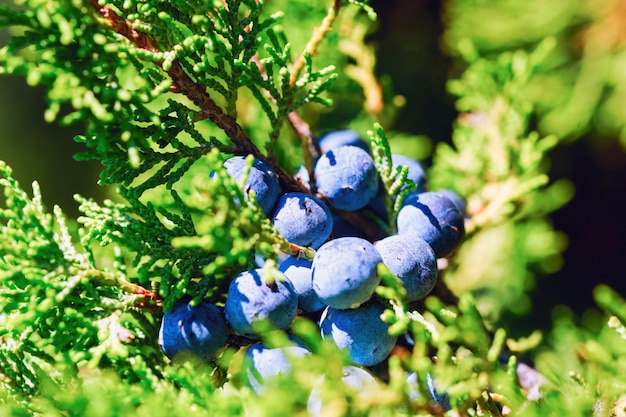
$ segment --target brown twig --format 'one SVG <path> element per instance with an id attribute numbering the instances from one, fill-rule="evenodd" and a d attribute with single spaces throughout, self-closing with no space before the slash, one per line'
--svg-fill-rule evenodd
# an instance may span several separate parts
<path id="1" fill-rule="evenodd" d="M 295 110 L 288 115 L 289 124 L 299 137 L 301 141 L 303 149 L 303 162 L 309 174 L 309 178 L 313 178 L 314 161 L 320 157 L 320 150 L 316 144 L 309 126 L 300 116 Z"/>
<path id="2" fill-rule="evenodd" d="M 210 96 L 204 85 L 195 82 L 184 70 L 177 59 L 172 61 L 170 68 L 164 71 L 171 77 L 173 84 L 173 91 L 184 95 L 200 108 L 200 115 L 199 120 L 208 119 L 225 132 L 235 145 L 234 154 L 245 155 L 250 154 L 259 159 L 268 160 L 276 171 L 283 190 L 307 192 L 306 188 L 281 167 L 271 158 L 266 158 L 233 117 L 225 113 Z M 154 52 L 162 52 L 162 50 L 154 39 L 141 32 L 137 31 L 129 21 L 119 15 L 108 6 L 100 6 L 97 0 L 91 0 L 91 4 L 98 14 L 103 17 L 115 32 L 125 37 L 139 47 Z M 161 65 L 164 63 L 156 61 L 156 64 Z"/>
<path id="3" fill-rule="evenodd" d="M 202 113 L 207 115 L 207 118 L 226 133 L 235 144 L 236 148 L 235 153 L 246 154 L 244 155 L 252 154 L 255 158 L 262 159 L 266 159 L 258 148 L 254 144 L 234 118 L 223 111 L 210 96 L 203 85 L 194 82 L 184 70 L 178 61 L 173 61 L 170 69 L 166 71 L 171 78 L 177 88 L 177 92 L 181 93 L 187 97 L 200 108 Z"/>
<path id="4" fill-rule="evenodd" d="M 225 132 L 234 143 L 236 147 L 235 153 L 246 154 L 251 154 L 255 157 L 265 159 L 261 153 L 234 118 L 226 114 L 209 95 L 205 86 L 195 82 L 183 69 L 178 60 L 174 60 L 169 69 L 165 70 L 173 82 L 173 91 L 184 95 L 200 108 L 200 112 Z M 156 41 L 147 35 L 136 30 L 130 22 L 118 14 L 108 6 L 100 6 L 97 0 L 91 0 L 91 4 L 95 9 L 111 26 L 114 31 L 123 36 L 141 48 L 153 52 L 163 52 Z M 163 61 L 155 63 L 162 65 Z"/>
<path id="5" fill-rule="evenodd" d="M 112 27 L 115 32 L 125 37 L 134 43 L 140 48 L 155 52 L 160 52 L 161 49 L 153 39 L 140 32 L 136 31 L 130 22 L 120 16 L 108 6 L 101 6 L 97 0 L 91 0 L 91 5 Z"/>
<path id="6" fill-rule="evenodd" d="M 273 156 L 265 157 L 251 140 L 234 118 L 224 112 L 210 96 L 204 85 L 195 82 L 185 71 L 178 60 L 173 60 L 169 68 L 163 70 L 171 77 L 173 84 L 172 91 L 184 95 L 200 108 L 200 114 L 197 120 L 208 119 L 225 132 L 235 145 L 234 153 L 240 155 L 252 155 L 256 158 L 268 161 L 277 172 L 281 188 L 284 192 L 295 191 L 307 193 L 312 193 L 305 186 L 277 164 Z M 97 0 L 91 0 L 91 4 L 98 14 L 103 17 L 115 32 L 123 36 L 141 48 L 153 52 L 163 52 L 156 40 L 134 28 L 131 22 L 120 16 L 108 6 L 100 6 Z M 340 0 L 333 0 L 333 4 L 321 25 L 314 33 L 304 52 L 313 56 L 325 35 L 330 29 L 341 6 Z M 339 214 L 351 223 L 358 226 L 372 241 L 378 239 L 384 235 L 375 223 L 362 216 L 357 212 L 343 212 Z M 311 171 L 313 155 L 317 155 L 310 129 L 297 113 L 293 112 L 289 116 L 290 123 L 306 144 L 308 149 L 311 153 L 308 157 Z M 303 53 L 298 59 L 291 70 L 294 83 L 305 62 Z M 157 65 L 163 66 L 163 61 L 156 61 Z"/>

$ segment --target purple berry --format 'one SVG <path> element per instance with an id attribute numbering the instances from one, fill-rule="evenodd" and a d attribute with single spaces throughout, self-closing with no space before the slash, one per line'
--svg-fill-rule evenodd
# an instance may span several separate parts
<path id="1" fill-rule="evenodd" d="M 325 153 L 317 162 L 315 168 L 315 179 L 318 192 L 327 198 L 334 207 L 341 210 L 357 210 L 366 206 L 376 194 L 378 189 L 378 176 L 373 159 L 365 150 L 352 146 L 341 146 Z"/>
<path id="2" fill-rule="evenodd" d="M 345 237 L 332 240 L 327 242 L 319 248 L 314 257 L 312 266 L 313 288 L 322 302 L 329 306 L 340 309 L 352 308 L 370 299 L 381 279 L 377 272 L 377 266 L 382 260 L 381 256 L 372 244 L 366 240 L 356 237 Z"/>
<path id="3" fill-rule="evenodd" d="M 441 394 L 437 391 L 434 385 L 434 381 L 430 373 L 426 375 L 426 386 L 429 394 L 434 403 L 442 406 L 445 411 L 451 410 L 449 395 L 445 393 Z M 417 379 L 417 373 L 413 372 L 406 378 L 407 385 L 409 392 L 409 399 L 412 401 L 416 401 L 419 399 L 420 393 L 419 385 Z"/>
<path id="4" fill-rule="evenodd" d="M 389 324 L 382 321 L 381 316 L 384 310 L 383 305 L 375 301 L 353 309 L 340 310 L 328 307 L 324 311 L 320 320 L 320 326 L 323 339 L 332 339 L 338 347 L 347 351 L 351 361 L 355 364 L 363 366 L 372 366 L 383 362 L 390 354 L 397 341 L 397 336 L 389 334 Z"/>
<path id="5" fill-rule="evenodd" d="M 270 165 L 261 160 L 255 159 L 251 168 L 246 182 L 244 188 L 244 193 L 247 199 L 250 191 L 254 191 L 258 204 L 266 215 L 270 215 L 281 192 L 277 174 Z M 228 174 L 236 181 L 240 181 L 244 174 L 244 170 L 246 165 L 245 157 L 241 156 L 235 156 L 225 161 L 224 164 Z"/>
<path id="6" fill-rule="evenodd" d="M 368 147 L 366 142 L 362 139 L 359 136 L 354 130 L 339 130 L 327 134 L 321 137 L 318 142 L 320 149 L 323 153 L 337 148 L 341 146 L 351 145 L 362 149 L 368 152 Z"/>
<path id="7" fill-rule="evenodd" d="M 290 256 L 280 264 L 279 269 L 289 280 L 293 285 L 295 291 L 298 295 L 298 305 L 300 309 L 306 312 L 314 312 L 323 309 L 324 305 L 319 298 L 313 289 L 312 274 L 312 262 L 305 258 L 299 258 L 295 256 Z"/>
<path id="8" fill-rule="evenodd" d="M 373 375 L 366 370 L 357 366 L 347 365 L 342 368 L 343 374 L 341 380 L 344 385 L 355 393 L 359 399 L 364 399 L 373 394 L 376 390 L 380 389 L 378 382 Z M 325 415 L 322 411 L 324 404 L 320 395 L 320 391 L 325 381 L 323 377 L 313 389 L 309 397 L 307 404 L 307 410 L 310 415 L 315 417 Z"/>
<path id="9" fill-rule="evenodd" d="M 261 394 L 265 389 L 267 383 L 273 379 L 278 378 L 291 372 L 292 368 L 292 361 L 297 358 L 310 354 L 310 351 L 300 344 L 296 344 L 289 346 L 270 348 L 261 343 L 257 343 L 249 347 L 245 354 L 244 365 L 249 385 L 257 394 Z"/>
<path id="10" fill-rule="evenodd" d="M 457 207 L 464 217 L 468 217 L 467 211 L 467 207 L 466 202 L 460 195 L 453 191 L 448 189 L 442 189 L 437 191 L 442 193 L 452 201 Z"/>
<path id="11" fill-rule="evenodd" d="M 301 165 L 298 169 L 298 170 L 294 176 L 294 178 L 304 185 L 307 190 L 311 190 L 311 183 L 310 176 L 308 171 L 304 165 Z"/>
<path id="12" fill-rule="evenodd" d="M 202 302 L 194 307 L 185 301 L 178 301 L 171 309 L 164 313 L 158 336 L 160 346 L 164 354 L 171 359 L 180 354 L 186 352 L 190 353 L 206 361 L 210 361 L 214 359 L 222 348 L 226 345 L 228 329 L 221 310 L 213 304 Z"/>
<path id="13" fill-rule="evenodd" d="M 426 192 L 422 193 L 412 193 L 405 199 L 403 207 L 399 211 L 397 219 L 398 234 L 413 233 L 426 241 L 433 249 L 437 258 L 447 256 L 459 245 L 465 234 L 464 217 L 455 204 L 443 194 L 438 192 Z"/>
<path id="14" fill-rule="evenodd" d="M 331 213 L 325 203 L 316 197 L 306 194 L 298 192 L 291 192 L 282 195 L 279 199 L 273 217 L 272 222 L 281 235 L 288 241 L 297 245 L 311 247 L 315 249 L 319 248 L 329 237 L 333 226 L 333 221 Z"/>
<path id="15" fill-rule="evenodd" d="M 406 291 L 408 301 L 415 301 L 423 298 L 431 292 L 436 284 L 437 276 L 437 263 L 434 251 L 426 241 L 412 234 L 405 234 L 403 235 L 392 235 L 375 243 L 375 246 L 381 255 L 383 262 L 387 267 L 391 273 L 398 277 L 402 282 Z"/>
<path id="16" fill-rule="evenodd" d="M 253 328 L 255 323 L 262 320 L 269 320 L 274 328 L 283 330 L 289 328 L 297 313 L 298 297 L 291 283 L 283 275 L 283 280 L 274 279 L 269 282 L 261 276 L 262 269 L 248 270 L 236 276 L 230 284 L 225 305 L 225 316 L 232 328 L 240 335 L 251 338 L 258 338 L 259 336 Z"/>

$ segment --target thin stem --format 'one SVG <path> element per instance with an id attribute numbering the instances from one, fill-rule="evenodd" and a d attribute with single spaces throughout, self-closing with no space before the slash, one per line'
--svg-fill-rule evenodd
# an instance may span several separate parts
<path id="1" fill-rule="evenodd" d="M 296 256 L 299 258 L 305 258 L 311 260 L 314 258 L 316 251 L 311 248 L 307 247 L 300 246 L 287 241 L 285 241 L 281 246 L 281 251 L 288 254 Z"/>
<path id="2" fill-rule="evenodd" d="M 144 296 L 142 301 L 150 301 L 159 304 L 163 301 L 160 295 L 141 286 L 130 282 L 121 277 L 117 276 L 113 274 L 98 270 L 89 270 L 81 273 L 80 277 L 99 285 L 116 287 L 128 293 Z"/>
<path id="3" fill-rule="evenodd" d="M 485 392 L 482 396 L 478 398 L 478 403 L 483 413 L 487 413 L 488 416 L 493 417 L 502 417 L 502 414 L 495 403 L 489 392 Z"/>
<path id="4" fill-rule="evenodd" d="M 333 0 L 332 6 L 328 9 L 327 14 L 323 20 L 321 25 L 315 29 L 313 34 L 306 46 L 304 51 L 296 60 L 291 70 L 290 85 L 294 85 L 296 82 L 298 77 L 306 62 L 305 57 L 306 55 L 313 56 L 316 54 L 319 46 L 324 39 L 326 35 L 331 29 L 341 7 L 341 0 Z"/>
<path id="5" fill-rule="evenodd" d="M 320 157 L 320 152 L 313 138 L 313 135 L 308 124 L 300 116 L 295 110 L 288 115 L 289 124 L 299 137 L 301 139 L 303 152 L 303 161 L 304 165 L 307 170 L 310 179 L 314 179 L 314 161 Z M 314 181 L 310 181 L 311 185 L 311 191 L 315 193 L 315 185 Z"/>

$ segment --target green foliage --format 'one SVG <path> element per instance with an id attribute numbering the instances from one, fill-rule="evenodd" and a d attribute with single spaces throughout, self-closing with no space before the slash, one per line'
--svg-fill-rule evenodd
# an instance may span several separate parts
<path id="1" fill-rule="evenodd" d="M 374 125 L 375 130 L 369 132 L 374 160 L 385 190 L 385 208 L 388 215 L 388 229 L 390 233 L 396 233 L 396 220 L 403 201 L 406 196 L 417 189 L 417 185 L 411 180 L 407 180 L 408 170 L 408 166 L 398 166 L 394 171 L 392 162 L 391 149 L 387 138 L 382 127 L 378 124 Z"/>
<path id="2" fill-rule="evenodd" d="M 91 256 L 74 243 L 62 212 L 57 206 L 53 216 L 44 210 L 38 185 L 34 182 L 32 199 L 13 178 L 10 168 L 3 164 L 0 167 L 0 184 L 4 189 L 7 208 L 0 212 L 2 234 L 10 238 L 2 240 L 2 258 L 0 262 L 0 273 L 2 300 L 2 327 L 0 331 L 2 383 L 5 392 L 21 401 L 39 392 L 42 383 L 57 384 L 63 372 L 75 372 L 82 366 L 97 368 L 114 367 L 132 381 L 155 378 L 163 361 L 155 345 L 155 317 L 136 313 L 131 307 L 148 293 L 124 278 L 124 264 L 114 262 L 115 271 L 96 270 Z"/>
<path id="3" fill-rule="evenodd" d="M 456 54 L 460 42 L 470 40 L 481 53 L 490 55 L 507 50 L 521 49 L 532 50 L 547 38 L 555 38 L 555 45 L 548 58 L 528 80 L 526 84 L 529 99 L 536 109 L 538 124 L 543 134 L 552 134 L 571 140 L 589 132 L 595 135 L 619 138 L 622 145 L 626 145 L 626 115 L 623 104 L 624 78 L 620 75 L 626 59 L 623 30 L 624 24 L 624 4 L 618 0 L 585 0 L 574 3 L 568 0 L 559 0 L 546 4 L 540 1 L 500 1 L 496 2 L 453 0 L 447 2 L 445 44 L 450 52 Z"/>
<path id="4" fill-rule="evenodd" d="M 534 285 L 529 266 L 539 266 L 540 271 L 552 272 L 559 267 L 559 254 L 565 247 L 565 237 L 551 228 L 544 216 L 567 202 L 573 196 L 570 182 L 562 181 L 546 186 L 549 180 L 545 172 L 544 158 L 547 152 L 558 144 L 555 136 L 542 137 L 529 129 L 534 108 L 527 97 L 525 89 L 528 81 L 536 73 L 555 42 L 549 37 L 532 54 L 521 51 L 503 53 L 495 60 L 480 56 L 470 42 L 463 42 L 461 51 L 469 64 L 461 79 L 449 82 L 449 90 L 458 97 L 457 106 L 460 113 L 452 138 L 454 147 L 444 143 L 438 144 L 433 165 L 431 182 L 434 188 L 448 188 L 468 197 L 468 237 L 446 274 L 446 281 L 455 292 L 474 291 L 477 295 L 481 311 L 487 317 L 497 319 L 504 309 L 519 315 L 527 314 L 531 306 L 525 292 Z"/>
<path id="5" fill-rule="evenodd" d="M 387 224 L 367 211 L 339 213 L 373 240 L 395 230 L 395 218 L 405 196 L 415 188 L 405 166 L 392 170 L 391 147 L 430 143 L 392 130 L 397 105 L 375 75 L 374 52 L 365 39 L 375 25 L 375 11 L 364 1 L 211 0 L 207 1 L 27 1 L 0 6 L 0 25 L 12 30 L 8 43 L 0 49 L 0 74 L 22 75 L 30 85 L 45 86 L 48 121 L 83 125 L 86 131 L 73 139 L 85 145 L 77 159 L 94 159 L 103 163 L 100 184 L 117 186 L 115 201 L 97 201 L 76 195 L 82 216 L 69 221 L 58 206 L 47 212 L 37 182 L 28 195 L 5 163 L 0 163 L 0 182 L 5 196 L 0 218 L 0 412 L 2 416 L 70 416 L 305 415 L 308 395 L 315 386 L 325 400 L 324 415 L 445 415 L 443 407 L 428 400 L 427 375 L 432 375 L 438 391 L 448 395 L 455 416 L 623 415 L 626 302 L 608 287 L 598 286 L 595 295 L 599 309 L 578 320 L 565 308 L 555 311 L 552 331 L 514 339 L 503 314 L 526 315 L 533 304 L 528 295 L 536 273 L 557 271 L 566 239 L 550 225 L 545 216 L 570 200 L 573 186 L 565 181 L 549 183 L 544 157 L 566 135 L 541 118 L 538 133 L 533 118 L 562 110 L 562 103 L 539 100 L 531 87 L 543 83 L 564 50 L 559 34 L 573 24 L 562 1 L 551 6 L 554 13 L 531 21 L 538 31 L 527 31 L 525 38 L 472 34 L 480 25 L 471 25 L 482 2 L 448 1 L 447 44 L 467 65 L 461 76 L 448 84 L 460 114 L 454 125 L 451 144 L 436 144 L 430 178 L 432 189 L 451 188 L 468 200 L 467 239 L 455 254 L 440 261 L 441 279 L 434 293 L 423 301 L 408 305 L 398 279 L 381 267 L 383 283 L 375 292 L 388 306 L 383 316 L 395 334 L 412 338 L 374 372 L 386 381 L 366 396 L 339 383 L 348 357 L 328 341 L 323 341 L 310 318 L 298 317 L 290 330 L 312 349 L 312 356 L 295 362 L 293 371 L 269 382 L 262 397 L 247 387 L 243 354 L 247 342 L 231 335 L 228 349 L 213 363 L 170 361 L 159 351 L 157 333 L 162 313 L 183 297 L 223 304 L 229 281 L 262 257 L 270 273 L 284 253 L 313 258 L 314 250 L 293 245 L 280 236 L 253 197 L 245 198 L 245 177 L 239 184 L 226 173 L 222 163 L 233 154 L 247 156 L 248 173 L 254 158 L 266 159 L 276 170 L 284 190 L 308 191 L 291 175 L 301 163 L 310 171 L 317 152 L 312 125 L 334 103 L 349 104 L 337 114 L 351 115 L 341 123 L 369 133 L 372 152 L 386 193 Z M 266 331 L 263 342 L 274 346 L 286 343 L 285 333 Z M 411 398 L 405 375 L 417 372 L 419 398 Z M 513 2 L 503 2 L 493 12 L 496 16 Z M 536 363 L 536 369 L 522 363 L 525 355 Z M 408 152 L 425 156 L 431 151 L 419 149 Z M 617 90 L 621 81 L 608 77 Z"/>

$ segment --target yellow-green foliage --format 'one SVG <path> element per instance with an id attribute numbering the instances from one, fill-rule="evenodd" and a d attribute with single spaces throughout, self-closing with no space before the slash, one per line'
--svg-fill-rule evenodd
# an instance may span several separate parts
<path id="1" fill-rule="evenodd" d="M 623 31 L 624 25 L 624 3 L 618 0 L 557 0 L 547 4 L 538 0 L 524 1 L 511 0 L 483 1 L 451 0 L 446 3 L 446 30 L 443 38 L 448 51 L 456 53 L 459 43 L 469 40 L 483 53 L 491 55 L 507 50 L 521 49 L 532 50 L 546 38 L 554 38 L 555 47 L 541 66 L 526 82 L 525 89 L 539 116 L 539 126 L 543 134 L 553 134 L 566 139 L 574 139 L 589 131 L 602 135 L 619 137 L 622 145 L 626 145 L 626 111 L 623 100 L 626 84 L 623 75 L 623 69 L 626 62 L 626 44 Z"/>

